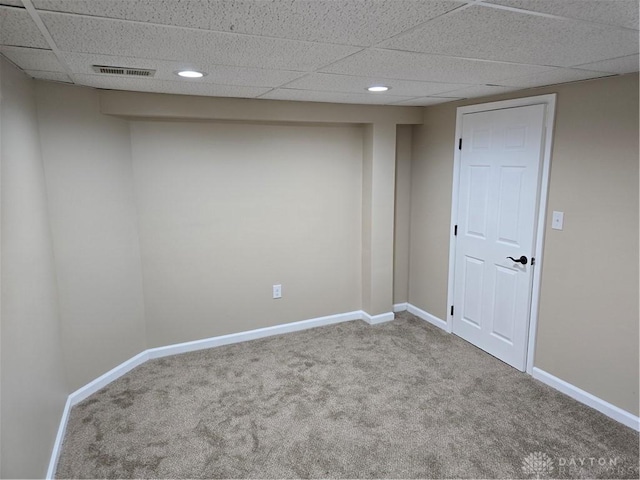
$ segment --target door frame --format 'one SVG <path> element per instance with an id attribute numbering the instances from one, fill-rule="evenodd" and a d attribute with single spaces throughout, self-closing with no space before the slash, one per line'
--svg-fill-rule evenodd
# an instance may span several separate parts
<path id="1" fill-rule="evenodd" d="M 550 94 L 458 107 L 456 117 L 451 215 L 449 254 L 449 259 L 446 332 L 453 333 L 453 317 L 449 308 L 453 304 L 456 245 L 456 238 L 453 231 L 457 223 L 461 150 L 459 148 L 459 143 L 462 133 L 462 121 L 465 114 L 520 107 L 542 104 L 546 106 L 543 129 L 543 138 L 544 146 L 542 156 L 542 169 L 538 192 L 537 219 L 534 228 L 534 255 L 536 262 L 533 274 L 531 302 L 530 308 L 525 369 L 528 374 L 532 373 L 535 349 L 543 259 L 543 252 L 548 194 L 555 114 L 556 94 Z"/>

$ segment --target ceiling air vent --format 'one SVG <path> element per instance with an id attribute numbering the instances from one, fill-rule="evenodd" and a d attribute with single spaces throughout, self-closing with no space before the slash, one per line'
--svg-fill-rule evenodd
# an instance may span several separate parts
<path id="1" fill-rule="evenodd" d="M 111 66 L 97 65 L 93 65 L 93 70 L 97 73 L 103 74 L 125 76 L 148 77 L 153 77 L 156 71 L 157 70 L 126 67 Z"/>

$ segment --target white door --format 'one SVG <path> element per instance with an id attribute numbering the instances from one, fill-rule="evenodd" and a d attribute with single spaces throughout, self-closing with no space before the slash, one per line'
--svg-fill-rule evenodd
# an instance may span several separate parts
<path id="1" fill-rule="evenodd" d="M 520 370 L 525 368 L 533 273 L 532 258 L 535 245 L 536 223 L 542 160 L 545 105 L 529 106 L 463 114 L 456 240 L 455 244 L 453 332 L 482 349 Z"/>

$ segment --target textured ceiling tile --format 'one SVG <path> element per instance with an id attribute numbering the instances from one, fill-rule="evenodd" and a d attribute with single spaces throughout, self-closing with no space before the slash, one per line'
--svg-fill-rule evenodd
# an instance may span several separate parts
<path id="1" fill-rule="evenodd" d="M 14 6 L 23 7 L 23 4 L 21 0 L 0 0 L 0 5 L 5 5 Z"/>
<path id="2" fill-rule="evenodd" d="M 493 60 L 552 66 L 566 66 L 597 61 L 630 54 L 638 53 L 638 35 L 635 31 L 584 23 L 578 21 L 548 18 L 487 7 L 475 6 L 428 23 L 408 33 L 382 43 L 380 47 L 411 51 Z"/>
<path id="3" fill-rule="evenodd" d="M 44 71 L 30 70 L 25 70 L 25 72 L 32 77 L 38 79 L 53 81 L 69 83 L 73 83 L 71 79 L 67 74 L 59 72 Z"/>
<path id="4" fill-rule="evenodd" d="M 530 75 L 548 70 L 548 67 L 488 62 L 433 55 L 375 49 L 369 49 L 342 60 L 322 70 L 325 72 L 359 76 L 379 76 L 385 78 L 392 78 L 430 82 L 444 82 L 460 84 L 478 84 L 497 83 L 498 79 L 524 75 Z"/>
<path id="5" fill-rule="evenodd" d="M 118 19 L 122 19 L 161 24 L 207 29 L 211 23 L 210 18 L 215 16 L 211 2 L 204 0 L 190 0 L 186 1 L 166 0 L 104 0 L 100 1 L 92 0 L 32 0 L 36 9 Z"/>
<path id="6" fill-rule="evenodd" d="M 463 5 L 464 1 L 442 0 L 375 0 L 304 0 L 282 1 L 230 0 L 194 0 L 178 2 L 174 0 L 110 0 L 106 1 L 70 0 L 35 0 L 36 7 L 41 9 L 147 22 L 238 33 L 243 33 L 283 38 L 355 45 L 370 45 L 397 34 L 405 30 Z"/>
<path id="7" fill-rule="evenodd" d="M 387 105 L 403 100 L 407 100 L 411 97 L 392 96 L 383 94 L 361 93 L 322 92 L 318 91 L 300 90 L 283 88 L 274 90 L 259 98 L 266 99 L 300 101 L 335 103 L 368 104 Z"/>
<path id="8" fill-rule="evenodd" d="M 486 0 L 490 3 L 519 8 L 543 13 L 619 26 L 638 29 L 639 21 L 638 0 L 617 0 L 613 1 L 599 0 Z"/>
<path id="9" fill-rule="evenodd" d="M 354 47 L 258 37 L 154 25 L 46 12 L 40 15 L 59 48 L 63 51 L 173 60 L 205 64 L 214 64 L 308 71 L 344 57 L 359 50 Z"/>
<path id="10" fill-rule="evenodd" d="M 473 98 L 510 92 L 519 89 L 516 87 L 487 85 L 486 85 L 477 85 L 479 86 L 474 86 L 451 90 L 437 96 L 465 98 Z"/>
<path id="11" fill-rule="evenodd" d="M 188 69 L 206 72 L 206 76 L 198 80 L 201 83 L 214 83 L 230 85 L 268 87 L 276 87 L 301 76 L 303 73 L 290 71 L 216 65 L 211 65 L 170 61 L 101 55 L 79 53 L 61 52 L 64 60 L 74 73 L 94 75 L 92 65 L 102 65 L 135 68 L 152 69 L 156 70 L 154 79 L 173 81 L 189 81 L 180 79 L 175 75 L 176 71 Z"/>
<path id="12" fill-rule="evenodd" d="M 622 74 L 630 73 L 639 71 L 639 55 L 631 55 L 623 57 L 587 64 L 574 67 L 575 68 Z"/>
<path id="13" fill-rule="evenodd" d="M 356 45 L 369 46 L 399 33 L 405 30 L 456 8 L 465 3 L 459 2 L 433 0 L 426 2 L 422 0 L 379 0 L 375 1 L 359 0 L 295 0 L 287 2 L 258 2 L 252 1 L 232 2 L 251 6 L 248 14 L 238 15 L 235 20 L 236 31 L 269 36 Z"/>
<path id="14" fill-rule="evenodd" d="M 391 87 L 387 94 L 402 96 L 426 96 L 454 89 L 469 86 L 463 85 L 410 81 L 377 77 L 363 77 L 318 73 L 316 74 L 310 74 L 291 83 L 286 86 L 287 88 L 296 89 L 340 92 L 349 93 L 361 93 L 365 92 L 366 88 L 375 85 L 383 85 Z"/>
<path id="15" fill-rule="evenodd" d="M 202 83 L 195 81 L 189 82 L 156 80 L 141 78 L 111 77 L 107 77 L 100 75 L 88 75 L 81 74 L 73 76 L 78 84 L 97 88 L 149 92 L 196 95 L 222 97 L 252 98 L 268 91 L 269 88 L 220 85 L 208 83 Z"/>
<path id="16" fill-rule="evenodd" d="M 458 100 L 461 98 L 453 97 L 422 97 L 418 98 L 415 98 L 408 100 L 401 101 L 394 104 L 394 105 L 407 106 L 426 106 L 440 104 Z"/>
<path id="17" fill-rule="evenodd" d="M 49 48 L 49 45 L 26 10 L 22 8 L 4 7 L 0 7 L 0 45 L 9 45 L 40 48 Z"/>
<path id="18" fill-rule="evenodd" d="M 54 72 L 64 72 L 64 69 L 53 52 L 50 50 L 16 47 L 0 46 L 0 52 L 15 64 L 24 70 L 36 70 Z"/>
<path id="19" fill-rule="evenodd" d="M 609 73 L 583 70 L 559 68 L 535 75 L 526 76 L 504 79 L 499 82 L 500 84 L 522 88 L 527 88 L 564 83 L 603 77 L 612 75 Z"/>

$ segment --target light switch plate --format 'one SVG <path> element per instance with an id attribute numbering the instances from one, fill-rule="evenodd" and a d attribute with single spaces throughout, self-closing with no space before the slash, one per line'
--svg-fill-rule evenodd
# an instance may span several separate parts
<path id="1" fill-rule="evenodd" d="M 563 230 L 564 212 L 554 211 L 553 211 L 552 222 L 552 229 L 559 230 Z"/>

